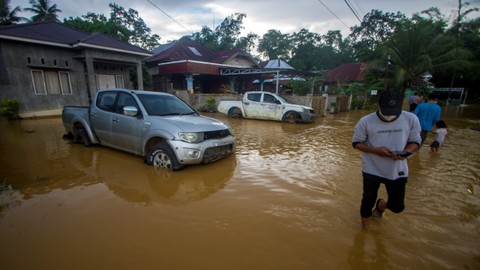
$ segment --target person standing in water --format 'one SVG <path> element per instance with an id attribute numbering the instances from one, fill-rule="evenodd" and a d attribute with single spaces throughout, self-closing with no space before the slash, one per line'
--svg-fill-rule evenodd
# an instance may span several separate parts
<path id="1" fill-rule="evenodd" d="M 440 146 L 443 145 L 445 138 L 448 132 L 447 131 L 447 127 L 446 123 L 442 120 L 438 120 L 435 125 L 436 127 L 436 131 L 432 131 L 432 133 L 436 134 L 436 139 L 430 144 L 431 150 L 432 152 L 436 152 L 438 151 Z"/>
<path id="2" fill-rule="evenodd" d="M 419 120 L 413 113 L 402 111 L 403 97 L 401 91 L 387 90 L 381 93 L 379 99 L 379 109 L 375 112 L 362 117 L 355 126 L 352 141 L 353 148 L 362 151 L 363 194 L 360 209 L 362 227 L 367 230 L 373 215 L 381 217 L 386 208 L 395 213 L 401 213 L 405 208 L 404 202 L 406 185 L 408 176 L 408 166 L 406 157 L 418 150 L 421 143 L 420 133 L 421 129 Z M 381 184 L 385 185 L 388 197 L 387 199 L 377 198 L 379 188 Z"/>
<path id="3" fill-rule="evenodd" d="M 437 103 L 438 98 L 436 94 L 430 92 L 427 102 L 418 104 L 416 108 L 413 112 L 419 119 L 421 126 L 422 131 L 421 132 L 421 136 L 422 140 L 421 144 L 423 145 L 424 141 L 425 141 L 428 134 L 432 129 L 435 123 L 440 120 L 441 111 L 441 107 Z"/>

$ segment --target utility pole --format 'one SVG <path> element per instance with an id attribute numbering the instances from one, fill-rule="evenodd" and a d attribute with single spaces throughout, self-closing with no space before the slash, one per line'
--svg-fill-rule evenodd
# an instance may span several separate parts
<path id="1" fill-rule="evenodd" d="M 456 59 L 455 59 L 457 63 L 454 68 L 454 70 L 451 81 L 450 87 L 447 98 L 446 105 L 447 107 L 449 104 L 449 103 L 454 82 L 457 71 L 458 63 L 459 40 L 459 35 L 461 15 L 461 9 L 462 5 L 461 0 L 458 0 L 458 10 L 456 24 Z"/>

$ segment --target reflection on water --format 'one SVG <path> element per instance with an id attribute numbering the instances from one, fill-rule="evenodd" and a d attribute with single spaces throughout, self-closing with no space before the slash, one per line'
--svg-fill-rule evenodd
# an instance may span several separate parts
<path id="1" fill-rule="evenodd" d="M 184 204 L 205 198 L 223 188 L 234 172 L 236 164 L 236 159 L 234 155 L 219 161 L 216 166 L 207 165 L 203 166 L 192 166 L 185 170 L 178 172 L 173 172 L 160 169 L 145 164 L 137 157 L 124 153 L 100 147 L 87 148 L 79 147 L 72 147 L 71 152 L 72 167 L 90 177 L 96 178 L 110 189 L 114 194 L 127 201 L 145 205 L 156 202 L 167 204 Z"/>
<path id="2" fill-rule="evenodd" d="M 445 145 L 435 154 L 426 146 L 409 159 L 410 171 L 405 212 L 399 215 L 387 211 L 382 219 L 372 224 L 372 230 L 366 233 L 361 230 L 359 212 L 362 185 L 360 153 L 351 147 L 354 124 L 368 111 L 355 111 L 319 118 L 316 123 L 297 125 L 266 121 L 231 119 L 219 114 L 209 115 L 230 123 L 237 137 L 236 154 L 212 164 L 187 167 L 178 173 L 160 170 L 144 164 L 142 158 L 99 146 L 89 147 L 72 144 L 62 139 L 63 129 L 60 119 L 27 120 L 14 122 L 0 120 L 0 263 L 1 269 L 31 269 L 35 268 L 76 269 L 388 269 L 479 269 L 480 169 L 479 159 L 480 147 L 480 107 L 445 107 L 442 116 L 449 127 Z M 385 196 L 385 189 L 380 189 L 380 195 Z M 426 143 L 434 138 L 431 134 Z"/>

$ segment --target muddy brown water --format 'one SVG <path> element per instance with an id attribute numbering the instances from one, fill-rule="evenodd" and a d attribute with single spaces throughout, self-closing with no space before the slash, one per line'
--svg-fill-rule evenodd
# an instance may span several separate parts
<path id="1" fill-rule="evenodd" d="M 445 107 L 442 115 L 449 127 L 445 145 L 435 154 L 426 147 L 409 159 L 410 174 L 406 198 L 406 210 L 399 215 L 386 211 L 383 219 L 373 222 L 370 232 L 361 231 L 359 212 L 362 185 L 360 153 L 351 147 L 353 125 L 369 111 L 356 111 L 326 116 L 312 124 L 296 125 L 254 120 L 229 119 L 219 114 L 208 114 L 231 124 L 237 136 L 236 154 L 209 165 L 191 166 L 179 172 L 166 172 L 144 164 L 142 158 L 100 146 L 86 147 L 62 140 L 63 130 L 60 118 L 14 121 L 0 119 L 0 269 L 324 269 L 480 269 L 480 130 L 480 107 Z M 383 186 L 379 195 L 386 196 Z"/>

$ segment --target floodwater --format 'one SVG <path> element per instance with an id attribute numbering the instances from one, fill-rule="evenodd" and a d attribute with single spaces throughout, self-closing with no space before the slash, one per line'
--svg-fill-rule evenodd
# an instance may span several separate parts
<path id="1" fill-rule="evenodd" d="M 0 269 L 299 269 L 480 269 L 480 132 L 473 129 L 480 127 L 480 107 L 451 107 L 443 111 L 442 117 L 449 127 L 445 145 L 435 154 L 426 146 L 409 159 L 410 174 L 406 198 L 406 210 L 399 215 L 386 211 L 382 219 L 374 221 L 368 233 L 361 229 L 359 211 L 362 185 L 360 152 L 351 147 L 354 124 L 369 111 L 355 111 L 321 117 L 316 123 L 299 125 L 253 120 L 229 119 L 219 114 L 209 114 L 231 124 L 237 136 L 236 154 L 212 164 L 187 167 L 179 172 L 166 172 L 144 164 L 142 158 L 100 146 L 86 147 L 62 140 L 63 130 L 60 118 L 14 121 L 0 120 Z M 383 185 L 379 195 L 386 196 Z"/>

